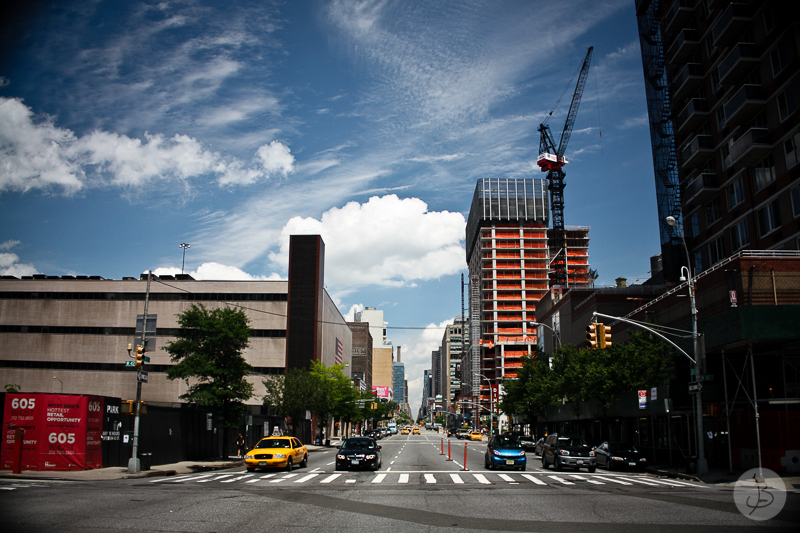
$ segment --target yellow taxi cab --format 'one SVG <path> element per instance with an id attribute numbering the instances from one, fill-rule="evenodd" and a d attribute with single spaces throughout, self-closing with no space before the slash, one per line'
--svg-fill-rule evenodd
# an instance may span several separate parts
<path id="1" fill-rule="evenodd" d="M 414 427 L 412 431 L 412 434 L 421 434 L 420 429 L 418 427 Z"/>
<path id="2" fill-rule="evenodd" d="M 405 427 L 404 426 L 401 430 L 401 435 L 408 435 L 409 433 L 409 429 Z"/>
<path id="3" fill-rule="evenodd" d="M 481 441 L 482 439 L 482 433 L 479 431 L 471 431 L 470 434 L 469 439 L 472 441 Z"/>
<path id="4" fill-rule="evenodd" d="M 261 439 L 252 450 L 245 455 L 245 463 L 248 473 L 260 468 L 279 467 L 291 471 L 294 465 L 298 464 L 302 467 L 306 467 L 308 462 L 308 449 L 297 438 L 289 436 L 274 436 Z"/>

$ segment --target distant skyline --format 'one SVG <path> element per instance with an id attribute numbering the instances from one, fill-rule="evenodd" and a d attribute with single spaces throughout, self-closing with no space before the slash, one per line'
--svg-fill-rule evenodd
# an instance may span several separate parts
<path id="1" fill-rule="evenodd" d="M 77 0 L 69 2 L 38 2 L 10 7 L 0 27 L 0 275 L 98 275 L 116 280 L 152 269 L 157 273 L 180 273 L 184 243 L 189 243 L 184 270 L 197 279 L 286 279 L 289 234 L 320 233 L 326 245 L 326 287 L 346 318 L 366 305 L 384 310 L 389 340 L 401 347 L 413 414 L 420 406 L 423 375 L 448 323 L 461 313 L 460 273 L 466 273 L 465 223 L 476 182 L 483 177 L 545 177 L 536 166 L 540 122 L 553 110 L 550 127 L 559 136 L 575 83 L 567 86 L 591 45 L 596 49 L 568 152 L 564 219 L 568 226 L 591 226 L 590 263 L 599 273 L 598 286 L 610 286 L 620 276 L 635 284 L 648 278 L 649 257 L 660 252 L 655 191 L 634 0 L 571 0 L 555 3 L 536 0 L 368 1 L 200 1 L 104 2 Z"/>

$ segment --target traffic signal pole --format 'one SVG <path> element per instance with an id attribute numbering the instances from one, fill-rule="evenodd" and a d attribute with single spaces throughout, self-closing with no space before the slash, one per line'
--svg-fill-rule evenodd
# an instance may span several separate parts
<path id="1" fill-rule="evenodd" d="M 141 472 L 140 462 L 138 455 L 138 441 L 140 421 L 142 382 L 139 376 L 141 369 L 137 369 L 137 381 L 136 404 L 133 440 L 132 455 L 128 463 L 128 473 L 135 474 Z M 146 352 L 146 342 L 148 309 L 150 289 L 151 271 L 148 271 L 147 283 L 142 332 L 142 358 Z M 144 362 L 142 359 L 142 366 Z"/>

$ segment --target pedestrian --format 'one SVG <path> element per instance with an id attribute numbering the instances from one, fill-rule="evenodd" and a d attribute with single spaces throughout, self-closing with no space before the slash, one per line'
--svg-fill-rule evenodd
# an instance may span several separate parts
<path id="1" fill-rule="evenodd" d="M 236 445 L 238 450 L 238 457 L 241 458 L 243 457 L 244 453 L 245 444 L 245 440 L 241 433 L 239 433 L 236 441 Z"/>

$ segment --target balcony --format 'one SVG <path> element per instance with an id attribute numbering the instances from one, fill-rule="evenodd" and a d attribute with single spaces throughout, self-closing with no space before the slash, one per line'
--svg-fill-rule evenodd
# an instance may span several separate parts
<path id="1" fill-rule="evenodd" d="M 756 45 L 750 43 L 743 43 L 739 42 L 721 62 L 717 68 L 721 85 L 736 85 L 751 71 L 758 65 L 759 59 L 754 50 Z"/>
<path id="2" fill-rule="evenodd" d="M 697 31 L 692 29 L 683 29 L 678 35 L 675 40 L 669 48 L 667 52 L 668 60 L 672 63 L 685 63 L 695 52 L 699 45 L 699 39 Z"/>
<path id="3" fill-rule="evenodd" d="M 681 100 L 693 94 L 702 84 L 704 73 L 702 65 L 695 63 L 688 63 L 678 73 L 673 80 L 672 85 L 672 92 L 675 100 Z"/>
<path id="4" fill-rule="evenodd" d="M 752 24 L 752 17 L 748 6 L 744 4 L 731 3 L 719 18 L 712 30 L 713 46 L 727 46 L 734 43 L 739 36 Z"/>
<path id="5" fill-rule="evenodd" d="M 708 103 L 705 98 L 693 98 L 689 102 L 678 115 L 677 120 L 678 129 L 681 134 L 697 128 L 706 120 L 709 114 Z"/>
<path id="6" fill-rule="evenodd" d="M 689 205 L 701 205 L 717 194 L 719 190 L 717 175 L 713 173 L 702 173 L 689 182 L 685 191 L 686 203 Z"/>
<path id="7" fill-rule="evenodd" d="M 755 116 L 765 106 L 765 101 L 761 96 L 761 87 L 758 85 L 743 85 L 724 106 L 724 110 L 726 118 L 726 124 L 734 127 L 743 124 Z"/>
<path id="8" fill-rule="evenodd" d="M 731 166 L 750 166 L 767 156 L 772 151 L 772 146 L 769 142 L 768 130 L 765 128 L 751 128 L 746 132 L 731 146 L 730 153 Z"/>
<path id="9" fill-rule="evenodd" d="M 675 0 L 665 13 L 663 21 L 665 31 L 673 31 L 678 28 L 684 26 L 692 17 L 694 10 L 693 0 Z"/>
<path id="10" fill-rule="evenodd" d="M 709 160 L 713 154 L 713 145 L 711 135 L 696 135 L 689 144 L 681 153 L 682 162 L 682 166 L 685 170 L 689 169 L 696 168 Z"/>

